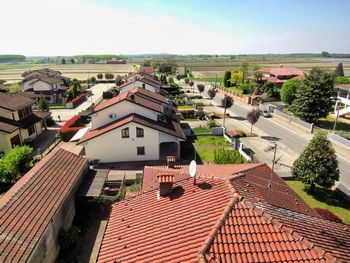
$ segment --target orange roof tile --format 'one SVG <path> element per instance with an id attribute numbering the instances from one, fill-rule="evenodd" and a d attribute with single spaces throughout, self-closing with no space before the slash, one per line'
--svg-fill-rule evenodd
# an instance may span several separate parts
<path id="1" fill-rule="evenodd" d="M 88 168 L 88 160 L 61 149 L 56 152 L 46 156 L 14 185 L 5 195 L 0 198 L 0 262 L 26 262 L 30 256 L 36 245 L 64 200 L 71 192 L 72 187 L 75 183 L 82 175 L 84 170 Z"/>
<path id="2" fill-rule="evenodd" d="M 131 114 L 122 118 L 99 128 L 86 132 L 83 137 L 79 140 L 78 144 L 79 144 L 92 139 L 96 137 L 104 134 L 122 126 L 131 122 L 134 122 L 147 127 L 172 135 L 184 140 L 186 138 L 178 122 L 169 118 L 166 123 L 161 122 L 152 120 L 137 114 Z"/>
<path id="3" fill-rule="evenodd" d="M 337 258 L 347 262 L 350 258 L 350 242 L 349 227 L 342 224 L 331 222 L 311 214 L 307 214 L 292 210 L 289 204 L 285 207 L 276 207 L 274 202 L 270 204 L 260 189 L 259 201 L 255 200 L 256 190 L 252 188 L 242 188 L 242 180 L 246 178 L 245 185 L 253 183 L 262 187 L 265 178 L 270 178 L 273 183 L 272 189 L 279 189 L 273 193 L 277 196 L 287 188 L 291 189 L 267 170 L 265 165 L 246 165 L 246 170 L 240 165 L 198 165 L 198 172 L 197 185 L 193 185 L 193 179 L 189 177 L 187 170 L 182 166 L 177 166 L 173 169 L 168 169 L 164 167 L 145 167 L 143 192 L 132 198 L 113 205 L 97 262 L 286 262 L 334 262 Z M 158 173 L 174 173 L 174 190 L 168 197 L 157 197 L 158 187 L 151 190 Z M 302 233 L 302 226 L 294 226 L 301 222 L 305 225 L 308 221 L 299 221 L 304 218 L 311 218 L 320 224 L 310 224 L 305 228 L 316 236 L 309 239 L 309 233 Z M 334 232 L 330 234 L 321 233 L 324 225 L 333 226 Z"/>

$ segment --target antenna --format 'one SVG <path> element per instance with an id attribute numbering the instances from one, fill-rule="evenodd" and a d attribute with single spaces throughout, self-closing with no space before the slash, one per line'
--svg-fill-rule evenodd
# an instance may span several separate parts
<path id="1" fill-rule="evenodd" d="M 189 173 L 192 178 L 193 176 L 193 180 L 195 186 L 196 184 L 196 175 L 197 165 L 195 161 L 196 160 L 192 160 L 189 167 Z"/>

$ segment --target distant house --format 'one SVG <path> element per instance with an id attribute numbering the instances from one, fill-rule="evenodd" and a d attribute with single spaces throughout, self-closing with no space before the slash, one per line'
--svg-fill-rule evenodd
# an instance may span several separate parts
<path id="1" fill-rule="evenodd" d="M 0 151 L 7 152 L 16 145 L 23 145 L 24 143 L 28 143 L 34 140 L 42 133 L 44 128 L 46 128 L 46 118 L 51 114 L 48 112 L 38 112 L 31 110 L 36 102 L 31 99 L 22 95 L 9 95 L 4 93 L 0 93 Z"/>
<path id="2" fill-rule="evenodd" d="M 87 159 L 66 150 L 56 148 L 39 162 L 27 173 L 8 191 L 0 198 L 0 218 L 1 224 L 0 247 L 0 262 L 25 262 L 29 263 L 54 262 L 59 252 L 60 246 L 59 235 L 60 231 L 69 229 L 72 224 L 75 214 L 75 195 L 77 190 L 86 174 L 89 167 Z"/>
<path id="3" fill-rule="evenodd" d="M 107 60 L 107 62 L 105 63 L 110 64 L 126 64 L 126 60 L 124 59 L 120 59 L 122 60 Z"/>
<path id="4" fill-rule="evenodd" d="M 55 77 L 34 76 L 26 79 L 21 82 L 23 87 L 23 91 L 27 93 L 34 100 L 38 101 L 41 96 L 43 96 L 49 104 L 56 104 L 61 103 L 63 98 L 66 94 L 67 87 L 61 85 L 61 80 Z"/>
<path id="5" fill-rule="evenodd" d="M 139 71 L 150 74 L 154 74 L 154 68 L 151 66 L 143 66 L 139 68 Z"/>
<path id="6" fill-rule="evenodd" d="M 271 83 L 275 83 L 277 88 L 281 88 L 283 83 L 292 78 L 304 79 L 305 77 L 304 73 L 299 69 L 297 68 L 291 68 L 280 66 L 282 67 L 272 68 L 262 68 L 256 71 L 256 73 L 260 73 L 262 76 L 261 80 L 266 83 L 266 82 Z"/>
<path id="7" fill-rule="evenodd" d="M 139 161 L 164 159 L 170 155 L 180 158 L 180 142 L 186 139 L 180 126 L 176 109 L 167 102 L 166 98 L 160 95 L 138 87 L 126 92 L 125 92 L 96 106 L 91 116 L 91 128 L 77 143 L 85 147 L 86 156 L 91 160 L 98 160 L 103 163 L 110 162 L 116 162 Z M 111 141 L 117 147 L 110 147 Z"/>
<path id="8" fill-rule="evenodd" d="M 58 104 L 62 102 L 62 98 L 66 96 L 66 92 L 68 84 L 70 79 L 65 77 L 61 75 L 61 72 L 52 70 L 47 68 L 35 70 L 25 72 L 21 75 L 24 79 L 19 83 L 23 86 L 23 91 L 27 93 L 31 98 L 37 101 L 42 96 L 46 99 L 49 104 Z"/>
<path id="9" fill-rule="evenodd" d="M 124 77 L 124 81 L 127 82 L 133 81 L 137 79 L 146 78 L 147 78 L 156 82 L 160 85 L 162 84 L 156 79 L 155 75 L 143 72 L 144 71 L 136 71 L 131 73 L 130 73 Z"/>
<path id="10" fill-rule="evenodd" d="M 189 174 L 189 166 L 172 164 L 168 166 L 146 166 L 144 170 L 142 188 L 140 192 L 128 194 L 132 197 L 113 204 L 97 259 L 97 263 L 114 262 L 151 262 L 155 263 L 168 262 L 245 262 L 350 262 L 350 225 L 337 223 L 324 219 L 301 199 L 286 183 L 265 164 L 198 165 L 196 171 L 196 182 Z"/>
<path id="11" fill-rule="evenodd" d="M 120 92 L 123 93 L 127 92 L 135 88 L 136 87 L 142 87 L 142 88 L 155 93 L 160 93 L 161 91 L 161 83 L 158 81 L 154 79 L 152 79 L 148 77 L 139 77 L 136 75 L 137 76 L 133 76 L 129 77 L 129 81 L 123 84 L 118 88 L 120 88 Z"/>

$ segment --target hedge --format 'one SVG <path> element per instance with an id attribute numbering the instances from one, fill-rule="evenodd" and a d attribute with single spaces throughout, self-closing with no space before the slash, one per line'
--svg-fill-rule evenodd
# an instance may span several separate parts
<path id="1" fill-rule="evenodd" d="M 184 118 L 195 117 L 195 110 L 180 110 L 179 112 L 181 113 Z"/>
<path id="2" fill-rule="evenodd" d="M 217 164 L 239 164 L 246 163 L 245 159 L 242 157 L 238 151 L 230 150 L 221 149 L 217 150 L 214 150 L 214 163 Z"/>
<path id="3" fill-rule="evenodd" d="M 63 141 L 67 142 L 68 141 L 74 136 L 77 131 L 81 129 L 80 120 L 80 116 L 75 116 L 70 119 L 61 127 L 59 131 L 59 135 Z"/>

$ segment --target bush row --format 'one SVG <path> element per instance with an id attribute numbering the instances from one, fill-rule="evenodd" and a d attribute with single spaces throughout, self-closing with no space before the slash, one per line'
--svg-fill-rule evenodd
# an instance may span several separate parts
<path id="1" fill-rule="evenodd" d="M 214 163 L 217 164 L 241 164 L 246 162 L 244 158 L 242 157 L 238 151 L 230 150 L 221 149 L 217 150 L 214 150 Z"/>

